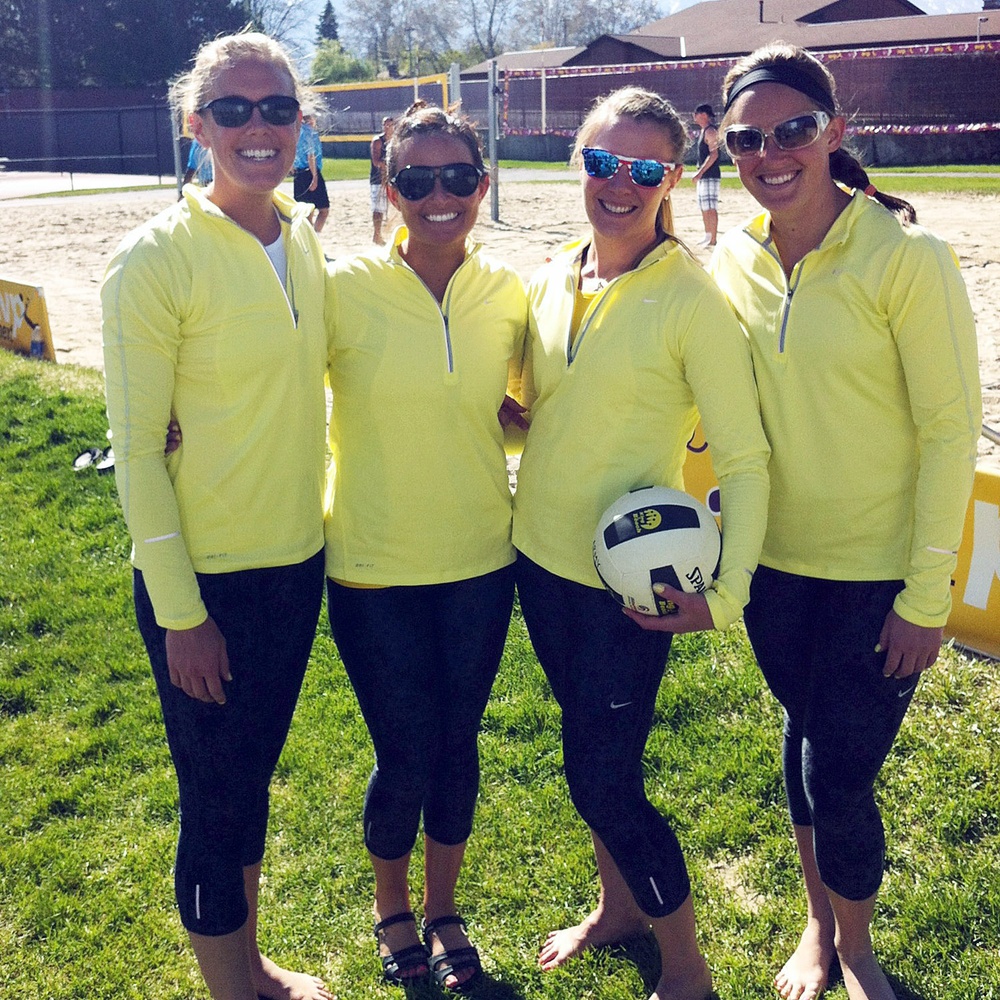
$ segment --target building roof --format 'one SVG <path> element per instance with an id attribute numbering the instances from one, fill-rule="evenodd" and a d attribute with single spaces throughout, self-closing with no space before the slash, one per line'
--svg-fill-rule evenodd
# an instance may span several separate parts
<path id="1" fill-rule="evenodd" d="M 957 14 L 929 15 L 908 0 L 767 0 L 704 0 L 677 13 L 652 22 L 626 35 L 601 35 L 585 47 L 566 47 L 505 53 L 497 57 L 499 69 L 533 69 L 609 61 L 602 48 L 614 53 L 610 62 L 621 62 L 622 45 L 629 48 L 632 62 L 737 57 L 778 39 L 816 51 L 839 49 L 974 41 L 978 37 L 989 40 L 1000 40 L 1000 12 L 980 11 Z M 485 78 L 489 66 L 486 61 L 462 72 L 464 78 Z"/>
<path id="2" fill-rule="evenodd" d="M 562 66 L 569 59 L 585 51 L 585 47 L 574 46 L 526 50 L 502 53 L 496 57 L 499 70 L 512 69 L 547 69 Z M 462 77 L 486 77 L 489 65 L 489 59 L 462 71 Z"/>
<path id="3" fill-rule="evenodd" d="M 980 38 L 1000 38 L 1000 15 L 980 24 L 981 11 L 959 14 L 929 15 L 904 0 L 871 0 L 865 3 L 837 0 L 832 3 L 813 0 L 763 0 L 763 22 L 760 17 L 760 3 L 751 3 L 746 0 L 705 0 L 698 4 L 644 26 L 632 33 L 632 40 L 644 47 L 642 37 L 654 36 L 659 40 L 648 47 L 653 56 L 659 52 L 664 35 L 683 39 L 682 50 L 687 58 L 725 57 L 741 55 L 769 42 L 779 39 L 813 50 L 975 40 L 979 28 Z"/>

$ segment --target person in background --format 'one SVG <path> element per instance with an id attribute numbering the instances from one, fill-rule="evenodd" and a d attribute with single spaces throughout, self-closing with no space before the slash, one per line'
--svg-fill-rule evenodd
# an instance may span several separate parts
<path id="1" fill-rule="evenodd" d="M 316 126 L 315 116 L 310 115 L 303 117 L 293 165 L 293 187 L 295 200 L 313 205 L 310 218 L 317 233 L 322 231 L 329 212 L 330 204 L 325 181 L 322 172 L 323 158 L 322 145 Z"/>
<path id="2" fill-rule="evenodd" d="M 517 272 L 482 255 L 470 236 L 489 183 L 477 130 L 468 118 L 417 102 L 399 119 L 386 147 L 388 198 L 404 219 L 390 247 L 331 264 L 327 304 L 331 348 L 329 379 L 333 394 L 326 522 L 328 605 L 331 630 L 371 735 L 376 757 L 364 801 L 363 836 L 375 874 L 374 927 L 385 980 L 408 988 L 429 975 L 445 989 L 465 991 L 480 977 L 483 966 L 456 906 L 456 891 L 479 788 L 478 731 L 504 647 L 514 594 L 511 504 L 500 416 L 511 371 L 520 365 L 526 321 L 526 295 Z M 409 883 L 410 859 L 422 818 L 424 837 L 423 942 L 418 938 Z"/>
<path id="3" fill-rule="evenodd" d="M 813 55 L 798 47 L 778 43 L 756 51 L 733 66 L 724 80 L 722 132 L 741 181 L 763 211 L 721 239 L 710 269 L 749 335 L 764 425 L 771 447 L 771 496 L 766 537 L 744 620 L 763 675 L 784 709 L 783 766 L 787 798 L 805 885 L 808 918 L 798 946 L 774 980 L 779 994 L 791 1000 L 814 1000 L 825 988 L 836 955 L 850 1000 L 894 1000 L 895 993 L 873 954 L 870 926 L 884 867 L 885 833 L 872 789 L 924 671 L 936 661 L 951 603 L 950 584 L 973 478 L 982 415 L 974 320 L 955 255 L 947 245 L 916 224 L 912 205 L 876 190 L 859 163 L 843 146 L 846 124 L 829 71 Z"/>
<path id="4" fill-rule="evenodd" d="M 721 184 L 721 174 L 718 149 L 719 139 L 714 110 L 711 104 L 706 103 L 698 105 L 694 114 L 694 120 L 700 129 L 697 151 L 699 166 L 693 178 L 696 185 L 698 207 L 702 214 L 705 235 L 698 245 L 702 247 L 714 247 L 717 241 L 718 225 L 718 207 Z"/>
<path id="5" fill-rule="evenodd" d="M 387 145 L 393 133 L 394 121 L 391 117 L 387 116 L 382 119 L 382 132 L 370 141 L 370 195 L 373 224 L 373 243 L 384 246 L 385 240 L 382 233 L 382 225 L 388 210 L 386 153 Z"/>
<path id="6" fill-rule="evenodd" d="M 211 181 L 213 176 L 211 154 L 204 149 L 196 139 L 192 138 L 189 150 L 186 169 L 183 178 L 183 185 L 195 181 L 205 188 Z"/>
<path id="7" fill-rule="evenodd" d="M 514 530 L 520 603 L 531 641 L 562 711 L 564 769 L 573 803 L 591 830 L 601 885 L 599 904 L 580 924 L 549 933 L 538 956 L 542 969 L 553 969 L 585 949 L 653 930 L 662 962 L 655 1000 L 705 1000 L 712 988 L 712 976 L 698 945 L 690 882 L 681 847 L 668 821 L 646 796 L 642 759 L 673 634 L 725 627 L 740 618 L 763 536 L 767 502 L 767 443 L 762 432 L 747 341 L 715 285 L 673 234 L 670 192 L 680 179 L 687 132 L 670 103 L 657 94 L 631 86 L 598 101 L 578 131 L 574 158 L 582 163 L 583 200 L 592 232 L 557 252 L 529 285 L 530 328 L 522 379 L 522 399 L 531 416 L 514 499 Z M 628 490 L 654 484 L 683 489 L 683 463 L 700 414 L 720 482 L 724 538 L 719 576 L 703 595 L 658 588 L 658 595 L 677 609 L 661 618 L 623 611 L 602 586 L 591 557 L 594 530 L 605 508 Z"/>
<path id="8" fill-rule="evenodd" d="M 258 886 L 266 837 L 270 779 L 286 738 L 315 633 L 323 592 L 322 502 L 325 412 L 324 256 L 304 209 L 278 190 L 292 166 L 305 96 L 285 49 L 263 34 L 243 33 L 208 41 L 197 53 L 192 70 L 173 83 L 172 100 L 214 163 L 214 178 L 206 189 L 188 184 L 180 201 L 126 237 L 109 263 L 102 290 L 107 401 L 119 495 L 132 541 L 136 617 L 152 666 L 179 788 L 180 830 L 174 874 L 177 904 L 210 994 L 216 1000 L 332 1000 L 319 978 L 280 968 L 257 948 Z M 164 432 L 173 416 L 183 429 L 183 442 L 164 458 Z"/>

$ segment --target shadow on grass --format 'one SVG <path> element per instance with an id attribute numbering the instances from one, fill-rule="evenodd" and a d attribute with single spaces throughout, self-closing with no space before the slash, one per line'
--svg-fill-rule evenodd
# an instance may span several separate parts
<path id="1" fill-rule="evenodd" d="M 438 985 L 429 979 L 405 988 L 401 991 L 406 1000 L 439 1000 L 443 997 L 455 998 L 463 996 L 475 1000 L 526 1000 L 526 994 L 511 983 L 493 978 L 489 973 L 484 973 L 474 984 L 463 991 L 454 991 Z"/>
<path id="2" fill-rule="evenodd" d="M 931 997 L 908 985 L 893 975 L 886 973 L 886 977 L 894 991 L 898 1000 L 934 1000 Z"/>
<path id="3" fill-rule="evenodd" d="M 887 979 L 895 994 L 897 1000 L 933 1000 L 935 999 L 908 985 L 894 975 L 883 969 Z M 835 956 L 831 966 L 829 976 L 829 988 L 836 986 L 843 986 L 843 976 L 839 961 Z"/>
<path id="4" fill-rule="evenodd" d="M 650 932 L 649 934 L 628 939 L 617 944 L 607 946 L 601 950 L 611 957 L 627 961 L 635 966 L 642 979 L 645 993 L 651 994 L 659 980 L 661 969 L 659 950 L 655 939 Z"/>

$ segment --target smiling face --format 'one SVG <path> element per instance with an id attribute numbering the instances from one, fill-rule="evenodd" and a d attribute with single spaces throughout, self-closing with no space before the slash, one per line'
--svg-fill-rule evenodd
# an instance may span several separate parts
<path id="1" fill-rule="evenodd" d="M 233 128 L 220 127 L 209 110 L 191 116 L 192 131 L 201 145 L 212 150 L 214 179 L 208 190 L 209 199 L 232 215 L 230 207 L 270 196 L 287 175 L 293 163 L 301 118 L 287 126 L 274 125 L 264 121 L 256 107 L 245 125 Z M 294 82 L 282 67 L 270 62 L 246 59 L 223 68 L 215 75 L 205 104 L 219 97 L 240 96 L 255 102 L 273 95 L 295 96 Z"/>
<path id="2" fill-rule="evenodd" d="M 387 190 L 390 202 L 401 214 L 408 233 L 408 244 L 463 245 L 477 219 L 479 206 L 489 187 L 488 176 L 483 176 L 473 194 L 466 197 L 457 196 L 444 190 L 440 178 L 436 178 L 433 190 L 425 197 L 415 201 L 404 199 L 394 185 L 390 184 Z M 412 135 L 399 144 L 394 161 L 398 170 L 406 166 L 421 166 L 438 167 L 455 163 L 475 164 L 472 154 L 466 143 L 452 135 L 432 132 Z"/>
<path id="3" fill-rule="evenodd" d="M 830 173 L 829 155 L 840 146 L 844 136 L 845 119 L 833 116 L 821 135 L 812 144 L 799 149 L 781 150 L 769 134 L 763 153 L 735 158 L 736 168 L 743 186 L 777 220 L 795 220 L 800 214 L 815 213 L 836 198 L 837 191 Z M 726 126 L 735 124 L 750 125 L 770 133 L 776 125 L 802 114 L 817 110 L 816 102 L 806 95 L 783 84 L 766 82 L 756 85 L 740 94 L 726 117 Z"/>
<path id="4" fill-rule="evenodd" d="M 666 172 L 660 185 L 654 189 L 633 183 L 627 166 L 623 165 L 612 178 L 603 179 L 590 177 L 581 166 L 584 206 L 596 239 L 620 241 L 637 251 L 654 243 L 658 238 L 657 219 L 661 204 L 681 176 L 682 166 Z M 622 117 L 612 119 L 587 137 L 587 146 L 603 149 L 622 157 L 673 162 L 676 154 L 671 142 L 662 128 L 651 122 Z"/>

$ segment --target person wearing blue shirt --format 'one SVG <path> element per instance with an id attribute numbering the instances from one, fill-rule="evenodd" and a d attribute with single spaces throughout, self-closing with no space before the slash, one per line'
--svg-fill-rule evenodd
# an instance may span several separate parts
<path id="1" fill-rule="evenodd" d="M 196 139 L 192 139 L 189 151 L 186 169 L 183 180 L 184 185 L 193 181 L 205 188 L 213 180 L 213 165 L 210 151 L 203 148 Z"/>
<path id="2" fill-rule="evenodd" d="M 298 201 L 312 204 L 316 210 L 309 216 L 317 233 L 322 230 L 329 212 L 329 199 L 324 179 L 322 175 L 322 146 L 319 135 L 315 127 L 315 117 L 310 115 L 303 118 L 293 168 L 294 199 Z"/>

